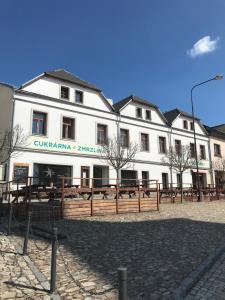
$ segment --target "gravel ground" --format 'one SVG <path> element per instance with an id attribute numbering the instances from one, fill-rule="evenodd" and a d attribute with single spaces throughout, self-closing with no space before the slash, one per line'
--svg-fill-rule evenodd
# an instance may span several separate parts
<path id="1" fill-rule="evenodd" d="M 103 299 L 117 299 L 117 268 L 121 266 L 128 268 L 128 288 L 130 300 L 146 299 L 172 299 L 173 292 L 182 280 L 190 272 L 211 252 L 225 239 L 225 201 L 220 201 L 205 203 L 164 204 L 160 206 L 160 212 L 117 215 L 82 218 L 75 220 L 56 221 L 60 233 L 68 234 L 68 239 L 59 241 L 57 289 L 62 299 L 78 299 L 82 300 Z M 35 244 L 33 239 L 29 242 L 30 256 L 33 261 L 44 274 L 49 278 L 50 270 L 50 248 L 45 250 L 47 243 L 37 239 Z M 19 234 L 16 238 L 19 243 L 23 242 Z M 52 226 L 42 222 L 41 226 Z M 42 247 L 43 251 L 38 250 L 36 246 Z"/>

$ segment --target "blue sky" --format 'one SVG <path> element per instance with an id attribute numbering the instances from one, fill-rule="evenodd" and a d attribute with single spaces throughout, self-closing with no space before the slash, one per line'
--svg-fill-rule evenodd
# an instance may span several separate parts
<path id="1" fill-rule="evenodd" d="M 0 51 L 0 81 L 19 85 L 45 71 L 60 68 L 65 68 L 78 76 L 99 86 L 107 97 L 117 101 L 131 94 L 140 96 L 158 105 L 163 112 L 178 107 L 190 112 L 190 90 L 193 84 L 206 80 L 217 74 L 225 74 L 225 23 L 224 18 L 225 0 L 122 0 L 75 0 L 37 0 L 8 0 L 1 2 L 0 33 L 1 38 Z M 196 112 L 205 124 L 212 125 L 225 123 L 225 79 L 219 82 L 214 81 L 195 90 L 194 97 Z M 194 51 L 188 51 L 199 41 Z"/>

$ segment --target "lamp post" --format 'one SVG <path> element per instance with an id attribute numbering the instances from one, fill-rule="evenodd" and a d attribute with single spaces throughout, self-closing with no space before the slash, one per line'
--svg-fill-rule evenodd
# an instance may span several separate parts
<path id="1" fill-rule="evenodd" d="M 197 149 L 196 138 L 195 121 L 194 109 L 193 100 L 193 90 L 197 87 L 199 86 L 207 83 L 214 80 L 219 80 L 223 79 L 223 76 L 221 75 L 216 75 L 215 77 L 197 84 L 192 87 L 191 90 L 191 96 L 192 114 L 193 125 L 194 141 L 194 147 L 195 155 L 196 165 L 197 185 L 198 197 L 198 201 L 201 201 L 200 188 L 199 170 L 198 160 Z"/>

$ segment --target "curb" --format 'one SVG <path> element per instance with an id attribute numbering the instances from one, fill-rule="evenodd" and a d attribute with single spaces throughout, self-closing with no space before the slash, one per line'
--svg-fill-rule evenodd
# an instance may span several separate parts
<path id="1" fill-rule="evenodd" d="M 174 295 L 174 300 L 180 300 L 185 298 L 192 287 L 199 281 L 206 271 L 208 271 L 217 260 L 222 254 L 225 250 L 225 242 L 219 247 L 205 259 L 199 264 L 197 268 L 190 273 L 189 274 L 181 283 L 179 287 L 175 290 Z"/>
<path id="2" fill-rule="evenodd" d="M 29 257 L 30 256 L 23 256 L 21 255 L 28 266 L 33 273 L 36 278 L 39 282 L 41 286 L 42 286 L 44 290 L 50 290 L 50 286 L 49 282 L 43 273 L 37 268 L 33 262 Z M 22 249 L 20 245 L 9 236 L 8 236 L 4 227 L 0 224 L 0 231 L 4 233 L 9 240 L 13 245 L 18 253 L 22 253 Z M 53 294 L 49 294 L 52 300 L 59 300 L 61 299 L 59 295 L 60 294 L 55 293 Z"/>

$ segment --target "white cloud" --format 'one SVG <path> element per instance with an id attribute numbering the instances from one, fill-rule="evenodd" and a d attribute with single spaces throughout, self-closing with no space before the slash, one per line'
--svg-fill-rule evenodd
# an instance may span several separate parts
<path id="1" fill-rule="evenodd" d="M 191 57 L 193 58 L 197 56 L 198 56 L 215 51 L 217 49 L 219 40 L 219 37 L 215 38 L 217 39 L 212 40 L 210 36 L 205 36 L 196 42 L 191 49 L 187 50 L 187 54 Z"/>

